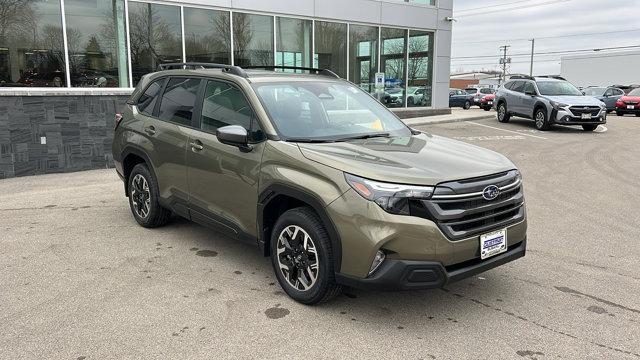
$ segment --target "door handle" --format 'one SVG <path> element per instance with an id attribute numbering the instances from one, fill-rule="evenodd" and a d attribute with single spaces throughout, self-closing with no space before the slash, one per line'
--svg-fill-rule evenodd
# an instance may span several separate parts
<path id="1" fill-rule="evenodd" d="M 200 151 L 204 149 L 202 142 L 198 140 L 196 140 L 190 143 L 192 150 L 196 151 Z"/>
<path id="2" fill-rule="evenodd" d="M 148 126 L 150 127 L 147 127 L 143 130 L 149 135 L 155 135 L 156 131 L 154 126 Z"/>

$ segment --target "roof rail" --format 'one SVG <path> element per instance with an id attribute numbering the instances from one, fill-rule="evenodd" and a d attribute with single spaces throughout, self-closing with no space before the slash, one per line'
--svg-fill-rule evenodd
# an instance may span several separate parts
<path id="1" fill-rule="evenodd" d="M 330 70 L 317 68 L 307 67 L 288 66 L 282 65 L 258 65 L 254 66 L 247 66 L 243 68 L 248 69 L 255 69 L 274 70 L 278 69 L 289 70 L 296 70 L 309 71 L 310 73 L 325 76 L 336 78 L 341 78 L 337 74 Z"/>
<path id="2" fill-rule="evenodd" d="M 558 75 L 542 75 L 544 76 L 539 76 L 537 77 L 544 78 L 550 78 L 559 80 L 563 80 L 565 81 L 567 80 L 563 77 Z"/>
<path id="3" fill-rule="evenodd" d="M 246 72 L 240 67 L 226 64 L 211 63 L 189 62 L 182 63 L 166 63 L 158 65 L 158 71 L 176 69 L 221 69 L 225 72 L 246 78 L 247 76 Z"/>
<path id="4" fill-rule="evenodd" d="M 512 74 L 514 75 L 510 75 L 509 78 L 510 80 L 515 79 L 522 79 L 531 80 L 535 80 L 535 78 L 531 76 L 522 74 Z"/>

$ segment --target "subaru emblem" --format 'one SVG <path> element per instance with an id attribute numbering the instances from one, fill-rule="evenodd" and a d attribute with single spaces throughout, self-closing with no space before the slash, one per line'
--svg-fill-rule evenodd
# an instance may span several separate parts
<path id="1" fill-rule="evenodd" d="M 497 186 L 493 185 L 488 185 L 490 186 L 485 187 L 482 194 L 484 199 L 490 201 L 495 199 L 499 196 L 500 192 L 500 190 Z"/>

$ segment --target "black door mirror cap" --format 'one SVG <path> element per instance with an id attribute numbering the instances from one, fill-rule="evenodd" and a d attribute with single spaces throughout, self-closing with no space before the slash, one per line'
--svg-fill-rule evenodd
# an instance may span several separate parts
<path id="1" fill-rule="evenodd" d="M 243 151 L 250 151 L 251 147 L 248 143 L 248 134 L 247 130 L 243 127 L 238 125 L 229 125 L 217 129 L 216 134 L 217 140 L 224 144 L 238 147 Z"/>
<path id="2" fill-rule="evenodd" d="M 526 91 L 525 94 L 531 96 L 536 96 L 537 94 L 536 95 L 535 91 Z"/>

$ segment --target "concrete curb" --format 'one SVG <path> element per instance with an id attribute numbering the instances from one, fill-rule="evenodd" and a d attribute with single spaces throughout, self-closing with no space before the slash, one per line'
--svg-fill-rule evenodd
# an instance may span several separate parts
<path id="1" fill-rule="evenodd" d="M 436 124 L 453 123 L 457 122 L 472 121 L 484 120 L 491 119 L 495 119 L 495 114 L 491 115 L 483 115 L 468 117 L 457 118 L 443 119 L 432 119 L 434 120 L 423 119 L 412 121 L 410 121 L 414 119 L 403 119 L 406 125 L 414 127 L 417 126 Z"/>

